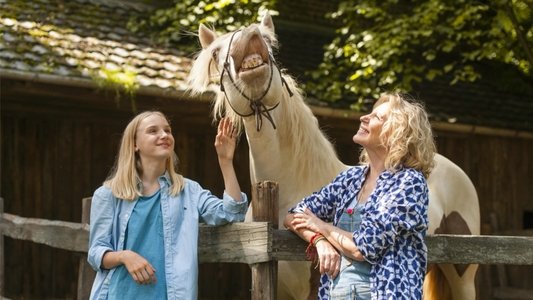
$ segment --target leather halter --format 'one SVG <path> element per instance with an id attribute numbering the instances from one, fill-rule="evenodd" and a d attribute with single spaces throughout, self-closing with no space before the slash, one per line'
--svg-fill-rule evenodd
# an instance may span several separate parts
<path id="1" fill-rule="evenodd" d="M 242 117 L 246 117 L 255 115 L 257 131 L 260 131 L 262 127 L 262 117 L 265 117 L 272 125 L 275 130 L 276 128 L 273 119 L 269 112 L 273 110 L 279 105 L 279 101 L 273 106 L 269 108 L 261 101 L 267 94 L 271 86 L 273 75 L 273 69 L 274 59 L 269 50 L 269 56 L 270 76 L 267 88 L 260 97 L 253 99 L 244 93 L 236 84 L 229 69 L 230 68 L 229 57 L 232 42 L 235 34 L 242 30 L 236 30 L 231 36 L 222 71 L 220 75 L 220 89 L 224 94 L 229 105 L 236 114 Z M 226 72 L 234 88 L 239 92 L 241 96 L 248 100 L 250 108 L 252 112 L 248 114 L 239 113 L 233 106 L 229 100 L 223 83 L 223 77 Z M 276 65 L 282 82 L 286 87 L 291 98 L 293 95 L 281 73 L 280 68 Z"/>

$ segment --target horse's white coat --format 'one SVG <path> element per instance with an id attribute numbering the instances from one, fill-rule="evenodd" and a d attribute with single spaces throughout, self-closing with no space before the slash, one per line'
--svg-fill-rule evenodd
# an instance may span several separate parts
<path id="1" fill-rule="evenodd" d="M 222 80 L 225 93 L 219 91 L 215 105 L 215 115 L 229 117 L 239 126 L 243 123 L 250 150 L 250 174 L 252 183 L 268 180 L 279 182 L 279 225 L 281 226 L 288 209 L 305 196 L 310 194 L 328 183 L 338 174 L 347 167 L 338 158 L 332 145 L 319 128 L 317 120 L 310 109 L 305 103 L 301 92 L 291 77 L 285 74 L 283 76 L 289 89 L 295 94 L 291 98 L 281 79 L 281 74 L 274 63 L 274 70 L 271 74 L 269 64 L 265 61 L 262 66 L 247 73 L 239 72 L 240 64 L 249 52 L 264 51 L 263 46 L 272 53 L 271 44 L 262 42 L 265 36 L 271 43 L 275 43 L 274 27 L 271 17 L 267 14 L 259 25 L 255 24 L 233 35 L 228 34 L 218 37 L 215 33 L 204 26 L 200 26 L 199 35 L 203 49 L 193 66 L 190 76 L 190 82 L 193 92 L 203 92 L 212 78 L 217 80 L 226 60 L 231 66 L 226 70 L 234 80 L 234 85 L 227 75 Z M 429 214 L 430 224 L 429 232 L 433 233 L 439 225 L 441 218 L 454 211 L 458 212 L 466 221 L 472 234 L 479 234 L 479 211 L 477 195 L 474 187 L 464 172 L 449 160 L 440 155 L 436 155 L 436 166 L 429 178 L 430 200 Z M 279 262 L 278 299 L 306 299 L 309 293 L 309 262 Z M 442 269 L 451 284 L 454 299 L 475 299 L 474 278 L 477 266 L 471 266 L 463 276 L 459 277 L 451 265 L 445 265 Z M 261 118 L 263 125 L 258 132 L 256 116 L 243 117 L 239 115 L 252 113 L 249 101 L 242 96 L 236 87 L 253 99 L 264 92 L 271 79 L 270 88 L 262 101 L 269 108 L 279 103 L 276 108 L 268 112 L 274 121 L 276 130 L 264 114 Z M 253 43 L 254 50 L 249 49 L 248 43 Z M 251 209 L 246 219 L 250 220 Z M 231 108 L 227 102 L 231 101 Z"/>

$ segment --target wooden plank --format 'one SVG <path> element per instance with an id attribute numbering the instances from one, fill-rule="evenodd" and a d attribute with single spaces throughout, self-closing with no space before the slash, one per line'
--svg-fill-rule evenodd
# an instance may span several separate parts
<path id="1" fill-rule="evenodd" d="M 218 262 L 239 263 L 244 263 L 249 264 L 266 262 L 270 260 L 268 242 L 272 234 L 272 227 L 266 222 L 255 222 L 251 223 L 238 223 L 215 227 L 202 224 L 200 227 L 199 244 L 199 259 L 200 263 Z"/>
<path id="2" fill-rule="evenodd" d="M 302 261 L 306 260 L 306 256 L 305 252 L 308 245 L 303 239 L 299 238 L 296 234 L 291 231 L 285 230 L 275 230 L 273 234 L 274 239 L 275 243 L 273 243 L 272 248 L 272 258 L 281 261 Z"/>
<path id="3" fill-rule="evenodd" d="M 268 242 L 272 234 L 271 226 L 266 222 L 256 222 L 252 223 L 239 223 L 216 227 L 204 225 L 200 225 L 200 239 L 199 258 L 201 263 L 214 262 L 245 263 L 249 264 L 269 261 Z M 0 227 L 3 231 L 3 235 L 16 239 L 25 240 L 71 251 L 88 252 L 88 235 L 89 225 L 62 221 L 54 221 L 42 219 L 26 218 L 4 213 Z"/>
<path id="4" fill-rule="evenodd" d="M 89 226 L 86 224 L 31 218 L 25 218 L 10 214 L 4 212 L 1 225 L 4 235 L 16 239 L 24 240 L 47 245 L 53 247 L 71 251 L 83 252 L 87 252 L 88 244 L 88 234 Z"/>
<path id="5" fill-rule="evenodd" d="M 428 236 L 425 238 L 428 249 L 428 260 L 432 263 L 443 263 L 466 264 L 470 263 L 489 264 L 533 265 L 533 237 L 474 235 L 476 236 L 460 235 L 443 235 L 437 234 Z"/>
<path id="6" fill-rule="evenodd" d="M 430 263 L 442 263 L 465 264 L 471 263 L 492 264 L 533 265 L 533 237 L 518 236 L 466 235 L 428 235 L 426 238 L 426 243 L 428 247 L 428 259 Z M 283 230 L 278 230 L 273 233 L 274 241 L 272 249 L 272 258 L 278 260 L 300 261 L 305 260 L 305 250 L 306 244 L 293 233 Z"/>
<path id="7" fill-rule="evenodd" d="M 268 222 L 254 222 L 250 223 L 236 223 L 217 227 L 204 225 L 200 225 L 199 262 L 221 262 L 254 264 L 274 260 L 301 261 L 305 260 L 305 243 L 293 233 L 286 230 L 274 230 Z M 443 263 L 466 264 L 470 263 L 487 264 L 533 265 L 533 237 L 528 236 L 460 235 L 439 235 L 427 235 L 426 242 L 429 250 L 428 259 L 430 263 Z M 70 251 L 87 252 L 88 238 L 88 225 L 84 224 L 40 219 L 24 218 L 5 213 L 1 222 L 1 228 L 4 235 L 13 238 L 31 241 Z"/>

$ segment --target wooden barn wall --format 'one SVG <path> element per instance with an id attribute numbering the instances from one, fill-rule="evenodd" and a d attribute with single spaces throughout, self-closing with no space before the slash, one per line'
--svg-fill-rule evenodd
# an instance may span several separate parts
<path id="1" fill-rule="evenodd" d="M 118 107 L 113 93 L 108 94 L 94 89 L 57 86 L 11 80 L 1 80 L 1 181 L 0 194 L 5 200 L 5 212 L 28 217 L 79 222 L 81 214 L 81 199 L 92 194 L 105 178 L 113 164 L 122 130 L 133 115 L 128 100 L 122 98 Z M 453 160 L 469 175 L 477 189 L 481 204 L 482 233 L 489 234 L 488 213 L 497 212 L 502 228 L 516 230 L 522 229 L 524 209 L 533 210 L 533 198 L 532 166 L 533 140 L 436 131 L 439 152 Z M 76 294 L 76 280 L 79 255 L 46 246 L 5 238 L 6 271 L 4 296 L 14 299 L 74 299 Z M 210 122 L 210 104 L 206 102 L 183 100 L 169 97 L 139 96 L 135 99 L 139 110 L 160 109 L 170 117 L 176 141 L 176 151 L 180 159 L 180 170 L 187 177 L 196 180 L 215 193 L 221 194 L 223 185 L 213 144 L 216 129 Z M 200 269 L 199 299 L 248 299 L 251 283 L 249 266 L 230 264 L 201 264 Z M 357 121 L 319 116 L 320 124 L 335 145 L 341 160 L 348 164 L 357 164 L 358 148 L 351 139 L 358 126 Z M 243 189 L 250 196 L 250 188 L 247 145 L 244 137 L 239 144 L 235 164 Z M 488 295 L 491 285 L 495 283 L 488 273 L 491 268 L 482 268 L 482 274 L 478 276 L 478 285 L 481 295 Z M 532 285 L 524 274 L 532 269 L 517 267 L 510 271 L 512 283 L 517 286 Z"/>
<path id="2" fill-rule="evenodd" d="M 2 80 L 1 119 L 1 183 L 0 194 L 5 200 L 4 208 L 6 212 L 26 217 L 77 222 L 81 221 L 81 199 L 91 195 L 104 180 L 113 164 L 123 129 L 133 115 L 128 99 L 122 99 L 118 108 L 113 95 L 91 89 L 72 88 L 14 81 Z M 5 290 L 3 296 L 13 299 L 74 299 L 76 294 L 79 254 L 28 242 L 5 238 Z M 159 109 L 170 117 L 176 142 L 176 152 L 180 159 L 180 171 L 187 177 L 198 181 L 206 188 L 221 196 L 223 189 L 222 175 L 219 170 L 214 145 L 216 129 L 210 122 L 210 104 L 206 102 L 192 101 L 161 97 L 137 97 L 138 110 Z M 200 295 L 220 292 L 240 296 L 225 287 L 238 286 L 237 292 L 250 290 L 250 274 L 239 275 L 248 269 L 247 265 L 207 264 L 202 266 L 204 282 L 218 283 L 202 290 Z M 234 163 L 243 188 L 250 196 L 250 186 L 247 147 L 246 142 L 240 142 Z M 236 276 L 227 276 L 229 271 Z"/>

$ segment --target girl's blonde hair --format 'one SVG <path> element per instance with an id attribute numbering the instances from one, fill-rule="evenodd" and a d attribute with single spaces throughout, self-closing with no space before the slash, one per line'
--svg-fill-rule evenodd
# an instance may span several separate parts
<path id="1" fill-rule="evenodd" d="M 391 171 L 395 171 L 402 167 L 406 167 L 413 168 L 422 172 L 427 179 L 434 165 L 434 157 L 436 148 L 429 120 L 426 112 L 422 104 L 414 101 L 406 95 L 401 95 L 397 93 L 389 93 L 381 96 L 374 105 L 374 107 L 378 106 L 384 103 L 389 103 L 390 107 L 389 113 L 383 125 L 380 137 L 381 141 L 386 148 L 388 153 L 385 162 L 385 168 Z M 367 164 L 369 160 L 366 150 L 361 151 L 360 161 Z"/>
<path id="2" fill-rule="evenodd" d="M 164 118 L 169 122 L 167 117 L 162 113 L 158 111 L 147 111 L 139 114 L 132 119 L 126 127 L 123 133 L 118 155 L 113 168 L 109 176 L 103 184 L 110 188 L 115 197 L 126 200 L 134 200 L 142 195 L 142 186 L 140 174 L 142 174 L 142 167 L 139 156 L 135 150 L 136 138 L 136 133 L 141 122 L 146 118 L 152 115 L 159 115 Z M 171 184 L 169 192 L 172 196 L 176 195 L 182 190 L 184 183 L 183 176 L 177 172 L 178 160 L 178 156 L 174 153 L 166 160 L 166 170 L 170 178 Z"/>

